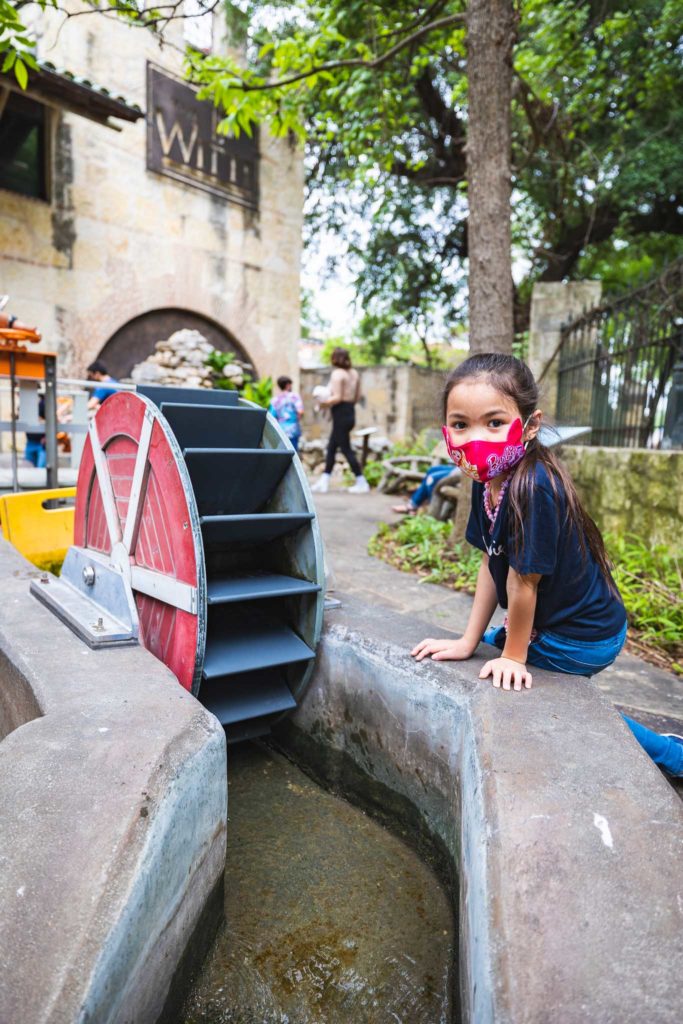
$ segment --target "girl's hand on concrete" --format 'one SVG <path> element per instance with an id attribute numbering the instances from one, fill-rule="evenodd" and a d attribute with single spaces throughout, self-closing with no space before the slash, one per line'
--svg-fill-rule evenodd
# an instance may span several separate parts
<path id="1" fill-rule="evenodd" d="M 482 680 L 491 675 L 494 687 L 509 690 L 521 691 L 522 687 L 531 688 L 532 684 L 532 677 L 524 664 L 505 657 L 499 657 L 485 663 L 479 675 Z"/>
<path id="2" fill-rule="evenodd" d="M 476 647 L 472 647 L 471 643 L 462 638 L 456 640 L 428 638 L 420 642 L 410 653 L 418 662 L 430 656 L 434 660 L 465 660 L 471 657 Z"/>

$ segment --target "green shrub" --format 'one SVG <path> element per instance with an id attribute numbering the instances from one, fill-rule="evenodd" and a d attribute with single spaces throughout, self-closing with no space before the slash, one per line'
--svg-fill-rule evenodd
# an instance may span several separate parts
<path id="1" fill-rule="evenodd" d="M 613 575 L 624 601 L 630 624 L 640 635 L 640 640 L 665 648 L 676 660 L 675 671 L 683 672 L 678 660 L 683 654 L 683 575 L 681 571 L 683 553 L 672 551 L 662 544 L 650 548 L 641 538 L 628 534 L 620 536 L 609 534 L 605 536 L 606 547 L 614 566 Z"/>
<path id="2" fill-rule="evenodd" d="M 273 382 L 271 376 L 255 381 L 248 372 L 243 372 L 243 384 L 238 388 L 232 379 L 226 378 L 222 375 L 225 367 L 231 363 L 235 362 L 235 357 L 230 353 L 214 350 L 207 356 L 205 363 L 213 372 L 213 388 L 220 390 L 238 391 L 241 397 L 267 409 L 271 403 L 273 390 Z"/>
<path id="3" fill-rule="evenodd" d="M 364 469 L 364 475 L 371 487 L 377 487 L 382 477 L 384 472 L 381 460 L 374 460 L 367 463 Z"/>
<path id="4" fill-rule="evenodd" d="M 394 443 L 385 458 L 393 458 L 402 456 L 417 455 L 423 455 L 427 456 L 431 454 L 438 440 L 434 438 L 433 431 L 424 430 L 417 435 Z"/>
<path id="5" fill-rule="evenodd" d="M 379 524 L 378 531 L 370 541 L 368 547 L 369 553 L 388 561 L 403 570 L 420 573 L 423 582 L 446 583 L 457 589 L 473 593 L 481 559 L 481 553 L 468 545 L 449 546 L 448 540 L 452 527 L 450 523 L 440 521 L 428 515 L 409 516 L 394 528 L 384 523 Z"/>
<path id="6" fill-rule="evenodd" d="M 268 409 L 272 400 L 273 386 L 273 382 L 271 376 L 255 381 L 252 380 L 245 374 L 245 382 L 241 392 L 241 397 L 262 407 Z"/>

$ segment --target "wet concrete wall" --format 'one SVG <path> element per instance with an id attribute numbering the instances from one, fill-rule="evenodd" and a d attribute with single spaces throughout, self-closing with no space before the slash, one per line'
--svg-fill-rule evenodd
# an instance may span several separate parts
<path id="1" fill-rule="evenodd" d="M 178 963 L 192 949 L 193 933 L 221 907 L 226 831 L 226 755 L 223 729 L 151 654 L 139 647 L 92 652 L 29 594 L 29 579 L 37 571 L 0 539 L 0 576 L 4 593 L 0 609 L 0 719 L 5 736 L 0 743 L 0 965 L 0 1022 L 155 1022 L 173 1002 L 173 981 Z"/>
<path id="2" fill-rule="evenodd" d="M 30 685 L 17 663 L 11 649 L 0 650 L 0 742 L 15 729 L 40 716 L 41 710 Z"/>
<path id="3" fill-rule="evenodd" d="M 677 1021 L 683 953 L 683 899 L 680 866 L 683 849 L 683 804 L 637 744 L 620 717 L 590 681 L 536 671 L 533 690 L 518 694 L 501 692 L 476 679 L 486 648 L 468 664 L 414 663 L 408 654 L 411 645 L 435 630 L 408 617 L 350 602 L 341 610 L 329 614 L 315 676 L 302 706 L 279 731 L 279 742 L 315 775 L 384 819 L 407 823 L 422 846 L 441 856 L 457 882 L 453 890 L 460 918 L 460 989 L 463 1019 L 478 1024 L 540 1024 L 548 1021 L 634 1024 Z"/>

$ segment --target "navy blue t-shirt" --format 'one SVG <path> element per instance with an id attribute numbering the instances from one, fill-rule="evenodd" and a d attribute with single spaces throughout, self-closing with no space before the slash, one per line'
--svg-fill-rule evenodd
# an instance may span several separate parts
<path id="1" fill-rule="evenodd" d="M 489 554 L 489 568 L 495 584 L 499 604 L 506 609 L 508 605 L 506 586 L 510 566 L 521 575 L 540 574 L 533 628 L 539 633 L 544 630 L 581 641 L 603 640 L 618 634 L 626 620 L 624 605 L 610 590 L 603 574 L 588 548 L 583 561 L 575 527 L 569 528 L 565 521 L 565 499 L 561 481 L 557 481 L 557 499 L 545 467 L 537 464 L 535 485 L 529 499 L 529 507 L 525 521 L 523 550 L 516 556 L 508 519 L 509 497 L 505 494 L 492 531 L 483 505 L 484 485 L 475 481 L 472 488 L 472 508 L 466 533 L 467 542 Z"/>

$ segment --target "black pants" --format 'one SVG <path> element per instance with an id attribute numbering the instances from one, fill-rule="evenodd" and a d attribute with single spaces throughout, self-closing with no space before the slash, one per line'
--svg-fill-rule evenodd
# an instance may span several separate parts
<path id="1" fill-rule="evenodd" d="M 332 432 L 328 444 L 325 468 L 325 473 L 332 474 L 337 450 L 338 448 L 346 458 L 355 477 L 362 475 L 360 466 L 351 446 L 350 433 L 355 424 L 355 417 L 354 404 L 350 402 L 340 402 L 331 407 L 332 421 Z"/>

